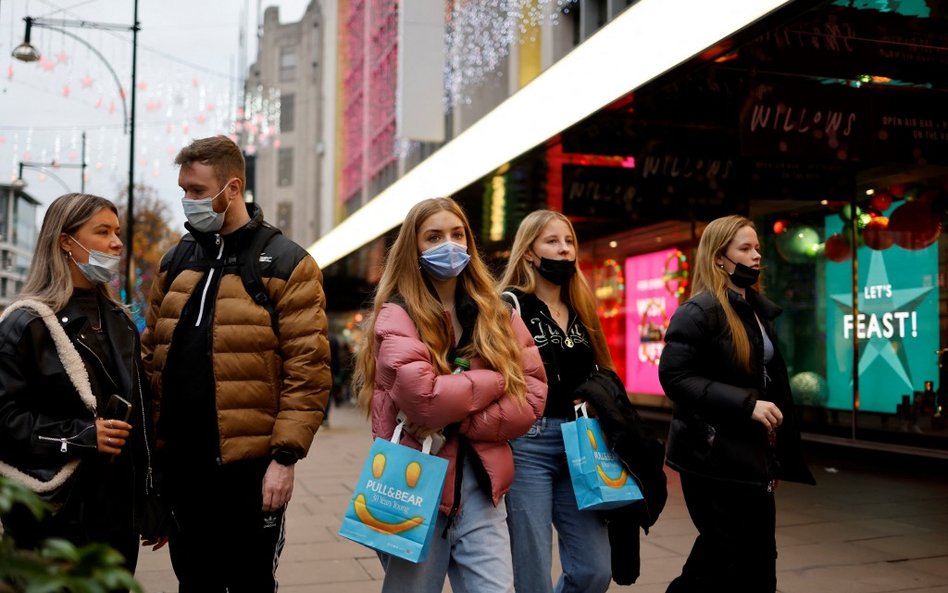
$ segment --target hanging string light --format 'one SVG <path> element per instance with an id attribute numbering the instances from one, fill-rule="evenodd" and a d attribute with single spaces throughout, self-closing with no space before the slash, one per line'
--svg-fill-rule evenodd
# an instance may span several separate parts
<path id="1" fill-rule="evenodd" d="M 560 14 L 573 4 L 570 0 L 482 0 L 477 2 L 455 2 L 450 15 L 445 39 L 449 58 L 445 66 L 445 110 L 449 109 L 455 103 L 470 104 L 471 98 L 466 92 L 471 88 L 484 82 L 505 60 L 513 44 L 535 39 L 525 38 L 526 34 L 547 23 L 554 25 L 558 24 Z"/>

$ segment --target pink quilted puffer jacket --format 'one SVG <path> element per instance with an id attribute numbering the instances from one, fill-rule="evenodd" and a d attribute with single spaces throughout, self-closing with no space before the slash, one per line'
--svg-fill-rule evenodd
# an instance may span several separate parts
<path id="1" fill-rule="evenodd" d="M 459 433 L 468 439 L 489 477 L 493 502 L 496 506 L 509 488 L 514 476 L 513 458 L 508 440 L 522 436 L 542 414 L 547 392 L 546 376 L 540 355 L 531 335 L 518 315 L 511 315 L 512 326 L 521 348 L 521 355 L 527 387 L 526 402 L 521 402 L 505 396 L 504 381 L 500 373 L 485 368 L 482 358 L 471 359 L 471 369 L 456 375 L 438 375 L 429 352 L 407 312 L 400 305 L 389 303 L 383 306 L 376 321 L 374 341 L 376 352 L 375 388 L 372 405 L 372 430 L 375 437 L 392 438 L 399 410 L 404 411 L 409 420 L 426 427 L 442 427 L 459 422 Z M 450 461 L 440 507 L 441 512 L 448 514 L 453 504 L 458 438 L 454 436 L 448 440 L 437 455 Z M 404 435 L 400 443 L 420 450 L 420 444 L 409 435 Z"/>

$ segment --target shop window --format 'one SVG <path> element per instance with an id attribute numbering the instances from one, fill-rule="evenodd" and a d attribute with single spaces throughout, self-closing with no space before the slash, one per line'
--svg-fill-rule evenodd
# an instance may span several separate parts
<path id="1" fill-rule="evenodd" d="M 293 205 L 292 202 L 280 202 L 277 206 L 277 213 L 276 220 L 278 228 L 289 230 L 291 226 Z"/>
<path id="2" fill-rule="evenodd" d="M 280 105 L 280 132 L 293 132 L 295 121 L 295 94 L 286 94 L 281 96 Z"/>
<path id="3" fill-rule="evenodd" d="M 297 55 L 297 50 L 295 46 L 282 46 L 279 51 L 279 82 L 289 82 L 294 80 L 296 75 L 296 69 L 298 60 Z"/>
<path id="4" fill-rule="evenodd" d="M 289 186 L 293 184 L 293 147 L 288 147 L 284 148 L 282 146 L 277 153 L 277 180 L 279 186 Z"/>

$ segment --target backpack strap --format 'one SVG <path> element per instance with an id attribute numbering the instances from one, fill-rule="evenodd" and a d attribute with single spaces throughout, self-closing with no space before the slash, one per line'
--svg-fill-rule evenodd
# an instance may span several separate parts
<path id="1" fill-rule="evenodd" d="M 171 254 L 171 260 L 167 269 L 164 282 L 164 293 L 168 292 L 174 280 L 183 270 L 183 266 L 192 256 L 198 245 L 196 240 L 190 233 L 186 233 L 182 238 Z"/>
<path id="2" fill-rule="evenodd" d="M 517 297 L 513 292 L 509 291 L 504 291 L 501 295 L 508 303 L 512 305 L 514 311 L 519 315 L 521 315 L 520 303 Z"/>
<path id="3" fill-rule="evenodd" d="M 264 223 L 254 235 L 247 249 L 238 256 L 238 267 L 243 285 L 248 294 L 255 303 L 267 310 L 270 317 L 272 330 L 278 339 L 280 335 L 278 314 L 271 300 L 263 283 L 260 262 L 260 257 L 269 241 L 277 235 L 281 234 L 280 230 L 268 224 Z M 248 257 L 249 261 L 244 260 Z"/>

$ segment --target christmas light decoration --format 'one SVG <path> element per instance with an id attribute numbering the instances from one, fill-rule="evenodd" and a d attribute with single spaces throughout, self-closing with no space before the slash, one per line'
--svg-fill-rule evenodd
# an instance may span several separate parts
<path id="1" fill-rule="evenodd" d="M 511 47 L 516 43 L 535 40 L 525 36 L 529 32 L 546 23 L 557 24 L 562 10 L 573 3 L 569 0 L 481 0 L 477 2 L 455 2 L 448 20 L 448 27 L 445 40 L 449 58 L 445 67 L 445 110 L 449 109 L 454 103 L 468 104 L 471 100 L 465 90 L 479 85 L 495 72 L 508 56 Z"/>

